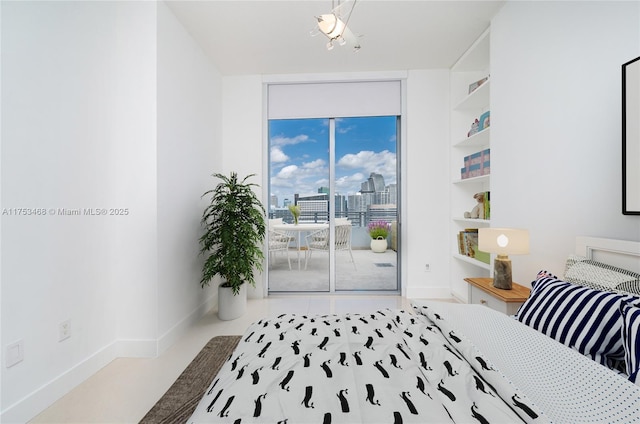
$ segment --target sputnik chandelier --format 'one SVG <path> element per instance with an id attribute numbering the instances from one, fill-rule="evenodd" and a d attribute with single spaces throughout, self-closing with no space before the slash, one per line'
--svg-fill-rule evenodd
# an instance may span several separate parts
<path id="1" fill-rule="evenodd" d="M 353 45 L 354 51 L 358 51 L 361 47 L 358 39 L 348 27 L 347 25 L 358 0 L 354 0 L 350 8 L 346 2 L 341 4 L 339 0 L 337 6 L 335 6 L 335 1 L 332 0 L 332 9 L 330 13 L 321 15 L 316 17 L 317 23 L 317 27 L 310 33 L 315 36 L 320 33 L 324 34 L 329 40 L 326 46 L 328 50 L 332 50 L 336 42 L 341 46 L 348 44 Z M 342 19 L 345 14 L 347 19 Z"/>

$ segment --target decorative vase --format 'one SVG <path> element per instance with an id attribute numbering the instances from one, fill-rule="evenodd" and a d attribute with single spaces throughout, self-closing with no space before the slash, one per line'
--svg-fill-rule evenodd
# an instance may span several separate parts
<path id="1" fill-rule="evenodd" d="M 247 284 L 245 283 L 240 286 L 240 290 L 238 294 L 234 295 L 232 288 L 220 285 L 218 291 L 218 317 L 222 320 L 232 320 L 240 317 L 246 312 L 247 296 Z"/>
<path id="2" fill-rule="evenodd" d="M 372 239 L 370 245 L 371 250 L 376 253 L 383 253 L 386 251 L 387 247 L 387 241 L 385 238 L 379 237 L 376 239 Z"/>
<path id="3" fill-rule="evenodd" d="M 294 225 L 298 225 L 298 216 L 296 215 L 292 216 L 294 217 Z"/>

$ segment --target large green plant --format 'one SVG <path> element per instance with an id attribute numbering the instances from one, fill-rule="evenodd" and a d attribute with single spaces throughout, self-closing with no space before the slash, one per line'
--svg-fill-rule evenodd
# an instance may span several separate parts
<path id="1" fill-rule="evenodd" d="M 222 276 L 223 286 L 232 288 L 234 294 L 238 294 L 241 286 L 245 281 L 255 287 L 254 269 L 262 271 L 264 255 L 262 243 L 265 236 L 265 209 L 251 187 L 259 185 L 246 182 L 256 174 L 251 174 L 239 181 L 236 173 L 232 172 L 229 177 L 218 173 L 212 175 L 222 181 L 215 188 L 204 193 L 202 197 L 211 196 L 209 204 L 203 212 L 201 223 L 206 230 L 200 239 L 201 253 L 207 257 L 203 267 L 201 286 L 209 285 L 210 281 L 217 275 Z"/>

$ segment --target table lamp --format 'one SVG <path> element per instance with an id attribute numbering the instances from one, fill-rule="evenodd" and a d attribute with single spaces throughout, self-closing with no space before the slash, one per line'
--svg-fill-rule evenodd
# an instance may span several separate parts
<path id="1" fill-rule="evenodd" d="M 498 254 L 494 261 L 494 271 L 493 286 L 500 289 L 504 289 L 508 290 L 512 288 L 512 266 L 508 254 L 529 254 L 529 234 L 528 230 L 521 229 L 501 228 L 480 228 L 478 232 L 479 241 L 478 244 L 478 249 L 485 252 Z"/>

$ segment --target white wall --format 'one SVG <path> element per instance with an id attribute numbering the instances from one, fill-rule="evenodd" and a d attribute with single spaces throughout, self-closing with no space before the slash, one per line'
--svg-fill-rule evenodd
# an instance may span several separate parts
<path id="1" fill-rule="evenodd" d="M 263 148 L 264 138 L 262 125 L 263 121 L 263 114 L 262 77 L 255 75 L 251 76 L 232 76 L 223 78 L 223 108 L 222 167 L 217 171 L 227 175 L 231 172 L 236 172 L 241 179 L 250 174 L 257 174 L 248 181 L 262 186 L 257 191 L 262 200 L 264 205 L 268 205 L 266 199 L 264 179 L 268 172 L 264 165 Z M 256 287 L 248 289 L 248 298 L 264 297 L 264 275 L 255 275 Z"/>
<path id="2" fill-rule="evenodd" d="M 405 218 L 402 241 L 404 267 L 402 277 L 407 295 L 411 297 L 448 297 L 450 293 L 448 285 L 448 257 L 447 240 L 448 229 L 442 222 L 448 222 L 448 185 L 442 183 L 448 173 L 448 106 L 449 74 L 447 70 L 409 71 L 406 87 L 407 123 L 407 132 L 402 141 L 404 178 L 405 182 L 403 197 Z M 236 171 L 241 175 L 256 173 L 257 177 L 254 181 L 266 187 L 268 172 L 264 146 L 266 136 L 263 131 L 264 118 L 262 77 L 257 76 L 224 77 L 223 136 L 223 168 L 225 172 Z M 304 81 L 304 76 L 268 76 L 269 81 L 294 80 Z M 251 295 L 260 297 L 265 293 L 260 285 Z M 308 80 L 318 81 L 322 79 L 322 75 L 309 75 Z M 368 73 L 360 76 L 367 79 L 375 79 L 375 73 Z M 428 273 L 424 271 L 427 261 L 432 265 L 432 271 Z M 355 77 L 345 73 L 339 79 L 348 80 Z M 329 75 L 326 80 L 336 80 L 336 75 Z M 388 77 L 389 73 L 379 73 L 382 79 Z M 262 198 L 266 205 L 266 190 Z"/>
<path id="3" fill-rule="evenodd" d="M 407 132 L 403 147 L 406 151 L 406 158 L 402 165 L 406 170 L 406 179 L 403 186 L 404 208 L 406 215 L 403 231 L 402 254 L 406 261 L 403 268 L 403 284 L 407 289 L 406 296 L 410 298 L 446 298 L 451 297 L 449 283 L 449 265 L 450 252 L 448 246 L 449 229 L 448 224 L 450 220 L 448 179 L 449 171 L 449 70 L 434 70 L 432 71 L 410 71 L 407 82 Z M 429 262 L 431 272 L 425 272 L 425 266 Z"/>
<path id="4" fill-rule="evenodd" d="M 222 87 L 220 74 L 167 7 L 161 2 L 158 11 L 158 62 L 157 67 L 158 89 L 158 152 L 157 165 L 158 203 L 157 207 L 158 219 L 158 311 L 158 336 L 160 340 L 160 351 L 171 345 L 183 331 L 216 303 L 217 290 L 210 288 L 203 291 L 200 285 L 201 269 L 204 259 L 199 253 L 198 239 L 201 233 L 200 219 L 207 202 L 200 197 L 216 183 L 210 175 L 222 167 L 221 149 L 222 125 Z"/>
<path id="5" fill-rule="evenodd" d="M 141 231 L 155 228 L 154 189 L 139 190 L 141 184 L 155 174 L 155 166 L 148 161 L 130 162 L 124 152 L 136 159 L 152 140 L 156 120 L 143 110 L 154 106 L 155 100 L 148 87 L 156 84 L 152 72 L 148 81 L 130 85 L 124 69 L 135 68 L 140 73 L 154 70 L 155 60 L 139 42 L 154 39 L 155 6 L 148 4 L 3 2 L 2 7 L 3 56 L 2 67 L 3 102 L 2 165 L 2 208 L 45 208 L 47 216 L 2 216 L 2 351 L 9 342 L 24 341 L 24 361 L 9 369 L 2 367 L 2 421 L 23 421 L 25 413 L 43 408 L 73 385 L 106 363 L 114 356 L 118 325 L 116 315 L 120 308 L 118 282 L 122 277 L 131 285 L 147 286 L 148 278 L 132 279 L 145 264 L 129 259 L 149 250 L 149 245 L 126 244 Z M 55 216 L 58 208 L 121 208 L 130 208 L 130 216 Z M 71 339 L 58 343 L 58 324 L 71 319 Z M 138 29 L 123 46 L 121 32 L 133 18 L 139 21 Z M 143 316 L 132 322 L 133 331 L 145 338 L 150 322 Z M 129 96 L 118 96 L 124 88 Z M 135 117 L 135 126 L 127 116 Z"/>
<path id="6" fill-rule="evenodd" d="M 1 363 L 1 422 L 24 422 L 120 354 L 124 356 L 153 356 L 173 341 L 208 308 L 211 291 L 202 292 L 198 282 L 202 261 L 197 257 L 200 214 L 204 205 L 199 196 L 211 185 L 210 174 L 220 166 L 221 77 L 162 3 L 148 2 L 2 2 L 2 72 L 1 209 L 8 212 L 2 215 L 1 290 L 2 354 L 8 344 L 22 339 L 25 360 L 8 369 Z M 91 216 L 83 214 L 83 208 L 125 209 L 126 215 Z M 67 319 L 71 321 L 71 338 L 58 343 L 58 324 Z M 46 215 L 17 216 L 14 208 L 43 208 Z M 80 209 L 80 216 L 60 216 L 59 209 Z"/>
<path id="7" fill-rule="evenodd" d="M 581 235 L 640 240 L 640 219 L 636 216 L 622 216 L 621 208 L 621 64 L 640 55 L 639 2 L 508 2 L 493 21 L 491 29 L 492 195 L 492 226 L 527 227 L 531 233 L 531 255 L 513 257 L 514 280 L 529 283 L 542 267 L 562 275 L 564 257 L 574 251 L 575 237 Z"/>

